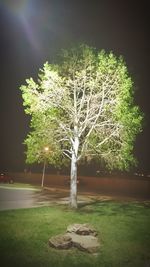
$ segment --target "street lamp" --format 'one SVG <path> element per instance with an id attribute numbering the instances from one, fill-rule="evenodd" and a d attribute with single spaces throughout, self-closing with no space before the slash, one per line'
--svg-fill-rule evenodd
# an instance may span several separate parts
<path id="1" fill-rule="evenodd" d="M 41 186 L 43 189 L 44 181 L 45 174 L 46 162 L 46 158 L 44 154 L 44 163 L 42 175 L 42 181 Z M 44 147 L 43 151 L 44 149 L 44 153 L 47 153 L 49 151 L 49 147 L 47 146 L 45 147 Z"/>

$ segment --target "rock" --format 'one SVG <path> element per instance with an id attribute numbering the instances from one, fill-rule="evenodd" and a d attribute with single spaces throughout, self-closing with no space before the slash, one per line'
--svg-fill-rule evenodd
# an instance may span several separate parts
<path id="1" fill-rule="evenodd" d="M 51 238 L 50 240 L 49 238 L 49 245 L 52 247 L 59 249 L 68 249 L 72 247 L 75 247 L 82 251 L 84 251 L 95 254 L 100 246 L 97 236 L 96 238 L 97 233 L 90 225 L 86 224 L 74 224 L 67 227 L 67 233 L 63 235 L 59 235 Z"/>
<path id="2" fill-rule="evenodd" d="M 94 236 L 88 235 L 79 235 L 75 233 L 68 233 L 67 236 L 71 238 L 72 242 L 72 245 L 80 250 L 85 251 L 91 253 L 96 253 L 98 249 L 100 246 L 99 241 L 98 243 L 98 238 Z"/>
<path id="3" fill-rule="evenodd" d="M 72 238 L 65 234 L 63 235 L 59 235 L 55 236 L 50 239 L 49 240 L 49 246 L 59 249 L 68 249 L 72 247 Z"/>
<path id="4" fill-rule="evenodd" d="M 97 233 L 95 229 L 89 225 L 87 224 L 75 224 L 71 225 L 67 227 L 67 233 L 75 233 L 79 235 L 88 235 L 97 236 Z"/>

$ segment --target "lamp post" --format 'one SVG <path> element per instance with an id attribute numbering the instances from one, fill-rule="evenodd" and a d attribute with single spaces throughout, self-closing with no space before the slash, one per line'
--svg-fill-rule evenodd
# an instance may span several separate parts
<path id="1" fill-rule="evenodd" d="M 42 181 L 41 186 L 43 189 L 44 181 L 45 174 L 46 164 L 46 159 L 44 154 L 44 163 L 42 175 Z M 44 153 L 47 153 L 49 151 L 49 147 L 45 146 L 47 147 L 44 147 Z"/>

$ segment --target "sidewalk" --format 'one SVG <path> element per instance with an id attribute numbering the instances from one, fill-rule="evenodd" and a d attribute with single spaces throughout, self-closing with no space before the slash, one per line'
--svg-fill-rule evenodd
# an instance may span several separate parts
<path id="1" fill-rule="evenodd" d="M 132 196 L 129 197 L 129 196 L 113 194 L 106 194 L 94 192 L 89 192 L 79 191 L 77 195 L 78 203 L 89 203 L 97 201 L 112 201 L 131 202 L 145 202 L 145 201 L 150 203 L 150 199 Z M 65 188 L 55 187 L 44 187 L 45 194 L 47 190 L 48 197 L 52 200 L 51 201 L 54 203 L 61 204 L 67 204 L 69 201 L 69 189 Z"/>
<path id="2" fill-rule="evenodd" d="M 1 191 L 0 204 L 2 209 L 15 208 L 35 207 L 50 206 L 54 204 L 57 205 L 68 205 L 69 203 L 70 189 L 66 187 L 53 187 L 45 186 L 42 190 L 41 186 L 35 187 L 25 184 L 15 184 L 11 185 L 0 185 L 0 189 L 5 191 L 3 194 Z M 150 199 L 141 198 L 135 197 L 131 197 L 120 195 L 92 192 L 78 190 L 77 199 L 79 205 L 87 205 L 96 202 L 112 201 L 119 202 L 129 202 L 150 203 Z"/>

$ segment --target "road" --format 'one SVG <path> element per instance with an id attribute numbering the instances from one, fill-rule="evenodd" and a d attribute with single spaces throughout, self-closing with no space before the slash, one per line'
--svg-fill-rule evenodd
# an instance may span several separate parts
<path id="1" fill-rule="evenodd" d="M 46 206 L 58 201 L 58 197 L 60 199 L 66 197 L 68 193 L 64 192 L 57 192 L 57 190 L 51 190 L 51 192 L 50 192 L 46 190 L 42 191 L 37 189 L 31 188 L 17 188 L 6 186 L 1 186 L 0 184 L 0 210 L 16 209 L 25 208 L 37 207 L 42 206 Z"/>
<path id="2" fill-rule="evenodd" d="M 25 208 L 33 207 L 38 205 L 39 193 L 38 191 L 26 189 L 20 189 L 5 187 L 0 187 L 0 210 L 14 209 Z"/>

